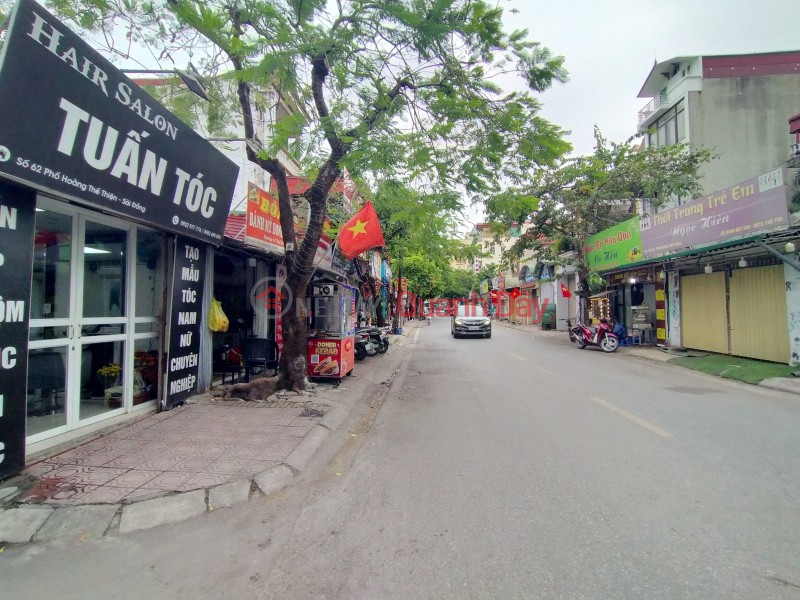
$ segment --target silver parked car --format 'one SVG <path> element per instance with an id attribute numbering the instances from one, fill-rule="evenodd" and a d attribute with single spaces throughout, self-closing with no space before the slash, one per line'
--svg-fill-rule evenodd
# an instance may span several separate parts
<path id="1" fill-rule="evenodd" d="M 491 338 L 491 320 L 485 313 L 483 306 L 479 304 L 467 304 L 465 305 L 459 305 L 453 313 L 451 321 L 451 334 L 456 338 L 464 336 Z"/>

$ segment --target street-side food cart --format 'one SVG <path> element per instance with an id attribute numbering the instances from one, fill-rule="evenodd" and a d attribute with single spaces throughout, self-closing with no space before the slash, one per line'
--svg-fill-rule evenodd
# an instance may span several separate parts
<path id="1" fill-rule="evenodd" d="M 323 282 L 312 285 L 311 306 L 311 324 L 307 346 L 307 376 L 313 378 L 334 379 L 337 383 L 352 371 L 354 364 L 354 345 L 356 288 L 337 282 Z"/>

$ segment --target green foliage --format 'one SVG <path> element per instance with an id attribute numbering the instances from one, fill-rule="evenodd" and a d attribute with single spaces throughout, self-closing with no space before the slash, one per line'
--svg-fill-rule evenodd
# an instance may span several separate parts
<path id="1" fill-rule="evenodd" d="M 582 248 L 587 237 L 631 217 L 641 201 L 653 208 L 677 195 L 694 197 L 700 193 L 699 174 L 701 166 L 711 159 L 711 153 L 706 149 L 694 150 L 683 145 L 644 149 L 633 143 L 633 139 L 620 144 L 609 143 L 596 128 L 595 133 L 596 145 L 594 154 L 563 161 L 553 168 L 541 171 L 516 190 L 507 190 L 492 196 L 487 203 L 490 220 L 506 224 L 529 221 L 532 227 L 517 240 L 509 255 L 518 257 L 527 250 L 534 249 L 543 257 L 555 258 L 562 252 L 573 250 L 579 254 L 575 263 L 584 279 L 589 275 L 589 268 L 583 263 Z M 545 241 L 557 241 L 553 245 L 545 246 Z"/>
<path id="2" fill-rule="evenodd" d="M 384 0 L 334 3 L 323 0 L 244 0 L 234 3 L 200 0 L 126 0 L 118 4 L 102 0 L 51 0 L 50 5 L 68 20 L 82 28 L 126 33 L 124 37 L 107 35 L 111 52 L 126 54 L 131 42 L 147 44 L 154 56 L 171 57 L 190 51 L 208 80 L 243 81 L 254 91 L 271 85 L 299 107 L 292 115 L 284 116 L 269 139 L 263 157 L 273 156 L 292 139 L 304 137 L 308 171 L 324 172 L 323 165 L 331 160 L 336 168 L 346 167 L 357 177 L 391 178 L 408 186 L 447 190 L 459 197 L 490 193 L 503 187 L 503 181 L 520 181 L 543 166 L 554 165 L 569 149 L 561 129 L 539 117 L 540 104 L 533 95 L 566 78 L 564 59 L 529 38 L 526 31 L 504 32 L 501 9 L 483 0 Z M 220 92 L 205 109 L 190 105 L 192 101 L 173 94 L 162 98 L 192 125 L 198 123 L 200 110 L 215 123 L 210 130 L 242 120 L 231 115 L 239 103 L 236 86 L 219 84 Z M 505 93 L 495 82 L 501 73 L 508 79 L 515 76 L 527 85 L 527 91 Z"/>
<path id="3" fill-rule="evenodd" d="M 471 271 L 454 269 L 448 267 L 442 274 L 442 278 L 435 295 L 438 297 L 449 298 L 460 298 L 467 297 L 471 291 L 477 291 L 479 287 L 479 280 Z"/>
<path id="4" fill-rule="evenodd" d="M 199 123 L 202 112 L 210 119 L 209 129 L 230 125 L 251 140 L 258 134 L 264 148 L 247 150 L 249 159 L 274 175 L 281 175 L 277 155 L 293 139 L 302 139 L 301 166 L 315 181 L 307 195 L 313 215 L 325 214 L 331 205 L 330 189 L 346 167 L 355 179 L 373 182 L 394 257 L 402 252 L 419 277 L 419 289 L 434 290 L 455 254 L 452 215 L 463 208 L 464 199 L 490 198 L 500 190 L 517 212 L 533 209 L 539 196 L 519 184 L 536 179 L 543 168 L 555 168 L 570 149 L 560 128 L 542 118 L 537 94 L 567 77 L 563 59 L 529 38 L 527 31 L 504 31 L 502 10 L 488 0 L 239 0 L 233 3 L 223 0 L 50 0 L 64 18 L 81 27 L 103 31 L 109 52 L 126 55 L 131 43 L 146 43 L 151 54 L 167 61 L 191 55 L 207 79 L 221 82 L 210 105 L 199 109 L 177 95 L 164 98 L 189 122 Z M 299 292 L 307 283 L 322 219 L 314 220 L 297 252 L 286 256 L 289 279 Z M 290 115 L 281 114 L 278 127 L 270 121 L 269 89 L 294 106 Z M 513 83 L 521 82 L 520 91 L 506 92 L 497 81 Z M 282 210 L 290 210 L 285 192 L 280 199 Z M 378 182 L 391 182 L 392 189 L 378 187 Z"/>
<path id="5" fill-rule="evenodd" d="M 403 277 L 407 277 L 409 290 L 420 297 L 427 298 L 433 298 L 442 281 L 442 274 L 440 269 L 431 259 L 426 256 L 415 254 L 404 256 L 402 268 L 403 272 Z"/>

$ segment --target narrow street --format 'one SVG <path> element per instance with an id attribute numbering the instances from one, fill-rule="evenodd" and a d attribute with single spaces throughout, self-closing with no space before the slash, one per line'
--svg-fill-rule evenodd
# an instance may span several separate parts
<path id="1" fill-rule="evenodd" d="M 0 578 L 8 598 L 257 598 L 261 599 L 360 598 L 725 598 L 800 598 L 800 481 L 800 402 L 792 396 L 712 378 L 681 369 L 541 340 L 495 323 L 492 339 L 452 339 L 447 318 L 429 325 L 412 326 L 400 369 L 384 397 L 355 406 L 353 415 L 316 459 L 315 466 L 279 495 L 173 525 L 123 536 L 41 547 L 33 545 L 8 548 L 0 556 Z"/>
<path id="2" fill-rule="evenodd" d="M 665 366 L 539 341 L 525 334 L 495 325 L 492 339 L 451 339 L 447 319 L 435 319 L 431 327 L 424 326 L 399 386 L 386 401 L 352 468 L 311 497 L 298 522 L 293 543 L 266 582 L 268 598 L 800 598 L 800 481 L 800 403 L 791 398 Z"/>

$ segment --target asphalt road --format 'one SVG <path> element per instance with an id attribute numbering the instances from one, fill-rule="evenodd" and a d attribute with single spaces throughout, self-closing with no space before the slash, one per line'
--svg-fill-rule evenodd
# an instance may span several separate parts
<path id="1" fill-rule="evenodd" d="M 305 476 L 277 497 L 167 527 L 85 544 L 15 549 L 0 555 L 0 581 L 11 598 L 191 598 L 328 599 L 441 598 L 733 599 L 800 598 L 800 401 L 797 397 L 716 379 L 673 367 L 537 339 L 518 331 L 496 326 L 491 340 L 451 339 L 446 318 L 414 330 L 398 374 L 386 395 L 359 405 L 348 423 Z"/>
<path id="2" fill-rule="evenodd" d="M 699 375 L 684 370 L 536 339 L 517 331 L 496 326 L 492 339 L 452 339 L 445 318 L 421 328 L 407 368 L 383 406 L 354 461 L 309 499 L 298 520 L 293 539 L 266 581 L 268 598 L 800 598 L 800 400 Z"/>

